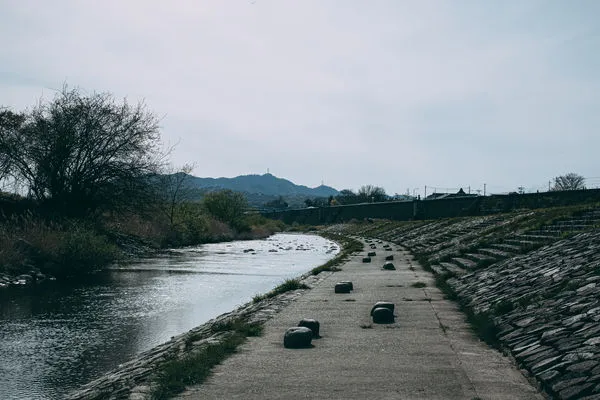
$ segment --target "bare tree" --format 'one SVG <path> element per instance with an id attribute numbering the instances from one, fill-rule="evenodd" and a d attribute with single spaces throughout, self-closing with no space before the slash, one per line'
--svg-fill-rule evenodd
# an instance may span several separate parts
<path id="1" fill-rule="evenodd" d="M 171 227 L 175 224 L 175 218 L 179 207 L 182 203 L 190 200 L 192 191 L 189 185 L 190 174 L 194 168 L 194 164 L 184 164 L 181 168 L 177 169 L 170 167 L 166 168 L 159 177 L 159 185 L 158 190 L 163 200 L 161 202 L 161 208 L 169 220 Z"/>
<path id="2" fill-rule="evenodd" d="M 20 129 L 26 119 L 25 115 L 13 112 L 6 108 L 0 108 L 0 181 L 11 178 L 11 173 L 14 168 L 13 165 L 13 161 L 8 153 L 8 147 L 12 144 L 14 132 Z"/>
<path id="3" fill-rule="evenodd" d="M 364 185 L 359 189 L 358 193 L 358 197 L 360 197 L 362 202 L 381 202 L 387 200 L 387 195 L 385 191 L 382 187 L 371 185 Z"/>
<path id="4" fill-rule="evenodd" d="M 556 191 L 575 190 L 580 190 L 585 189 L 585 178 L 579 174 L 573 173 L 570 173 L 560 176 L 554 178 L 554 184 L 552 190 Z"/>
<path id="5" fill-rule="evenodd" d="M 130 204 L 135 200 L 141 199 L 149 186 L 148 177 L 156 173 L 162 162 L 158 119 L 148 111 L 143 103 L 132 106 L 126 100 L 117 103 L 110 94 L 104 93 L 84 95 L 77 89 L 69 90 L 65 87 L 51 102 L 41 102 L 29 112 L 18 114 L 5 110 L 0 113 L 0 169 L 27 187 L 30 196 L 59 212 L 74 215 L 86 215 L 102 209 L 113 209 Z"/>

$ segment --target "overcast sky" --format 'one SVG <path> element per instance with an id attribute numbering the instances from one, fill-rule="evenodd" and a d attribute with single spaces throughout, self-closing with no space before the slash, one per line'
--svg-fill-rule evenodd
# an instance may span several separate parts
<path id="1" fill-rule="evenodd" d="M 323 182 L 338 189 L 356 189 L 365 184 L 382 185 L 389 194 L 428 191 L 469 187 L 481 190 L 486 182 L 487 193 L 544 189 L 553 177 L 574 171 L 588 178 L 588 186 L 600 186 L 600 1 L 594 0 L 446 0 L 212 0 L 168 1 L 130 0 L 54 0 L 50 1 L 0 0 L 0 104 L 20 111 L 33 105 L 42 97 L 50 100 L 65 82 L 91 93 L 107 91 L 133 102 L 143 100 L 162 120 L 162 137 L 167 145 L 178 143 L 172 155 L 173 164 L 196 163 L 193 174 L 205 178 L 267 172 L 313 188 Z"/>

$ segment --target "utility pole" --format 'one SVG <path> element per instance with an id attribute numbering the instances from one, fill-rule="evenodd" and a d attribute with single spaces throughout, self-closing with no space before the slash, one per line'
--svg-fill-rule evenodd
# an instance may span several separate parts
<path id="1" fill-rule="evenodd" d="M 484 188 L 483 192 L 484 194 L 482 195 L 486 196 L 486 183 L 484 183 Z"/>
<path id="2" fill-rule="evenodd" d="M 471 194 L 471 187 L 469 184 L 468 189 L 468 194 Z"/>
<path id="3" fill-rule="evenodd" d="M 548 192 L 551 191 L 551 181 L 548 181 Z"/>
<path id="4" fill-rule="evenodd" d="M 423 196 L 424 200 L 427 196 L 427 187 L 425 184 L 424 193 L 424 198 Z"/>

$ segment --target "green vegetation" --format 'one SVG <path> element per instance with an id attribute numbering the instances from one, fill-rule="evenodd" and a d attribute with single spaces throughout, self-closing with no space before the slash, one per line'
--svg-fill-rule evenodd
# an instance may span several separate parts
<path id="1" fill-rule="evenodd" d="M 244 227 L 242 231 L 216 218 L 205 209 L 202 202 L 179 204 L 171 219 L 156 207 L 142 212 L 124 211 L 106 213 L 92 220 L 30 212 L 12 215 L 6 218 L 0 217 L 0 273 L 18 274 L 27 273 L 37 267 L 42 273 L 57 276 L 79 275 L 93 272 L 129 255 L 139 255 L 150 250 L 203 243 L 244 239 L 262 238 L 283 230 L 285 226 L 282 222 L 268 219 L 258 214 L 243 214 L 236 223 L 237 227 Z"/>
<path id="2" fill-rule="evenodd" d="M 349 189 L 341 190 L 337 196 L 329 196 L 329 198 L 323 197 L 307 198 L 304 202 L 307 207 L 325 207 L 339 205 L 346 205 L 362 203 L 376 203 L 388 201 L 391 199 L 382 187 L 371 185 L 363 185 L 358 191 L 357 193 Z"/>
<path id="3" fill-rule="evenodd" d="M 36 219 L 28 214 L 20 217 L 14 216 L 5 223 L 0 224 L 0 272 L 4 272 L 17 274 L 26 272 L 38 265 L 43 266 L 42 272 L 56 276 L 61 276 L 78 274 L 84 271 L 92 272 L 119 258 L 120 252 L 116 245 L 109 241 L 107 237 L 96 232 L 93 226 L 78 220 L 64 220 L 60 222 L 48 222 Z"/>
<path id="4" fill-rule="evenodd" d="M 154 381 L 155 385 L 152 395 L 152 399 L 168 399 L 184 391 L 187 386 L 201 383 L 210 375 L 212 368 L 220 363 L 227 357 L 236 352 L 237 347 L 243 343 L 247 337 L 262 335 L 262 325 L 249 323 L 244 321 L 236 320 L 212 327 L 214 333 L 222 332 L 225 334 L 219 342 L 208 344 L 188 354 L 182 358 L 169 361 L 161 366 L 156 374 Z M 194 341 L 190 338 L 189 345 Z"/>
<path id="5" fill-rule="evenodd" d="M 41 102 L 30 110 L 16 112 L 0 107 L 0 183 L 3 188 L 13 188 L 15 193 L 0 193 L 0 272 L 16 275 L 33 271 L 58 276 L 68 276 L 94 272 L 123 257 L 142 254 L 148 250 L 226 240 L 261 238 L 281 230 L 285 225 L 249 212 L 246 200 L 242 194 L 229 191 L 207 193 L 202 201 L 195 200 L 187 180 L 193 166 L 185 165 L 175 172 L 173 168 L 167 166 L 161 143 L 157 117 L 142 103 L 131 105 L 126 100 L 119 102 L 107 93 L 85 94 L 76 89 L 70 90 L 66 88 L 52 100 Z M 17 193 L 29 193 L 23 198 Z"/>
<path id="6" fill-rule="evenodd" d="M 248 207 L 246 199 L 242 193 L 236 192 L 229 190 L 221 190 L 223 191 L 212 192 L 208 193 L 204 198 L 203 202 L 204 206 L 209 213 L 219 220 L 241 231 L 247 231 L 251 228 L 245 223 L 244 217 L 243 219 L 244 212 Z"/>
<path id="7" fill-rule="evenodd" d="M 289 279 L 284 282 L 272 290 L 266 293 L 267 294 L 257 295 L 253 297 L 253 302 L 256 303 L 260 301 L 265 299 L 274 297 L 280 294 L 290 291 L 302 289 L 310 289 L 310 287 L 303 283 L 302 283 L 297 279 Z"/>

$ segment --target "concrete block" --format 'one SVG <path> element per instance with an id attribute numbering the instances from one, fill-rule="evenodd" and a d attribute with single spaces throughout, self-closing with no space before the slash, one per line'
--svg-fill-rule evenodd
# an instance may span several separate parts
<path id="1" fill-rule="evenodd" d="M 317 320 L 313 319 L 307 319 L 305 318 L 300 321 L 298 325 L 300 327 L 305 327 L 309 328 L 312 332 L 313 334 L 313 338 L 320 338 L 320 324 Z"/>
<path id="2" fill-rule="evenodd" d="M 310 347 L 312 341 L 313 335 L 313 331 L 306 327 L 293 327 L 287 329 L 284 335 L 284 348 L 303 348 Z"/>
<path id="3" fill-rule="evenodd" d="M 393 323 L 394 321 L 394 315 L 392 311 L 388 308 L 380 307 L 373 309 L 372 314 L 373 322 L 379 324 Z"/>
<path id="4" fill-rule="evenodd" d="M 388 270 L 396 270 L 396 269 L 393 263 L 389 262 L 387 262 L 383 265 L 383 269 Z"/>
<path id="5" fill-rule="evenodd" d="M 337 282 L 334 288 L 334 292 L 337 293 L 351 293 L 349 292 L 353 289 L 352 288 L 351 284 L 348 284 L 348 282 Z"/>

